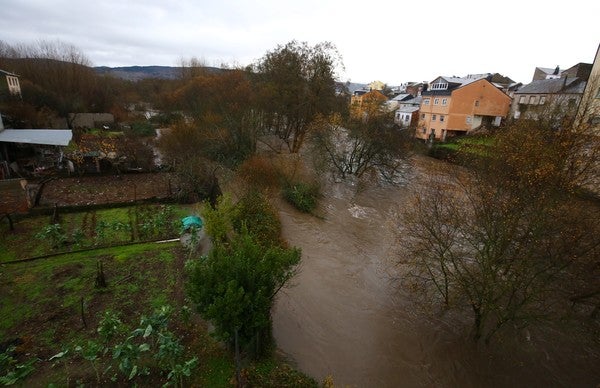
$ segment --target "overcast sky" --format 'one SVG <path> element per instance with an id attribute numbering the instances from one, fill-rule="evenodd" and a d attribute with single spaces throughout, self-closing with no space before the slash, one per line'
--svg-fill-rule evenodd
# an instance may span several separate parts
<path id="1" fill-rule="evenodd" d="M 429 81 L 440 75 L 458 76 L 473 73 L 498 72 L 520 82 L 529 83 L 536 66 L 567 68 L 579 62 L 592 62 L 600 41 L 600 2 L 595 0 L 543 1 L 512 0 L 486 1 L 450 0 L 445 1 L 399 0 L 392 1 L 370 0 L 251 0 L 245 1 L 223 0 L 208 1 L 178 0 L 1 0 L 0 39 L 10 44 L 59 39 L 79 47 L 96 66 L 164 65 L 177 66 L 181 58 L 201 57 L 208 65 L 231 64 L 246 65 L 256 61 L 266 52 L 293 39 L 313 44 L 323 41 L 331 41 L 341 54 L 345 69 L 337 74 L 342 81 L 363 82 L 378 80 L 394 85 L 407 81 Z"/>

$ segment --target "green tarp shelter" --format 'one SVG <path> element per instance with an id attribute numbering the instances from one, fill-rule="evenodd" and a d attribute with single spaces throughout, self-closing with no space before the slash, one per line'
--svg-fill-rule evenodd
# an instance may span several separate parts
<path id="1" fill-rule="evenodd" d="M 183 230 L 187 230 L 193 227 L 199 229 L 201 229 L 203 225 L 202 219 L 200 217 L 196 216 L 187 216 L 181 220 L 183 225 Z"/>

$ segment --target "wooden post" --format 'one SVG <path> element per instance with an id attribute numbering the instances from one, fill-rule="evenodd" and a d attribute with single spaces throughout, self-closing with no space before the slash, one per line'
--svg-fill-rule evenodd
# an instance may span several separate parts
<path id="1" fill-rule="evenodd" d="M 84 327 L 87 328 L 87 325 L 84 312 L 84 299 L 85 298 L 81 297 L 81 304 L 80 302 L 81 308 L 81 317 Z"/>
<path id="2" fill-rule="evenodd" d="M 55 224 L 59 223 L 59 216 L 58 205 L 59 204 L 55 203 L 52 217 L 51 224 Z"/>
<path id="3" fill-rule="evenodd" d="M 10 213 L 6 213 L 5 216 L 8 220 L 9 224 L 9 229 L 10 231 L 14 231 L 14 226 L 13 221 L 10 215 Z"/>

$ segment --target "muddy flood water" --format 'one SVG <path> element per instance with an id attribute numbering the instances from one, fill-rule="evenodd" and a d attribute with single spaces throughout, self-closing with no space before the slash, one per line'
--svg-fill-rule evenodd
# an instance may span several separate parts
<path id="1" fill-rule="evenodd" d="M 326 188 L 321 207 L 322 218 L 302 214 L 283 203 L 280 208 L 284 238 L 292 245 L 302 247 L 302 264 L 290 287 L 280 291 L 273 314 L 275 336 L 279 349 L 299 368 L 319 381 L 331 374 L 337 386 L 368 387 L 470 387 L 536 386 L 595 387 L 600 383 L 600 358 L 597 344 L 582 339 L 576 340 L 546 331 L 540 336 L 534 330 L 505 335 L 489 346 L 474 344 L 469 337 L 470 323 L 466 317 L 428 314 L 416 308 L 410 301 L 410 294 L 398 286 L 394 263 L 398 253 L 395 244 L 395 227 L 398 207 L 404 206 L 410 194 L 422 181 L 432 161 L 416 160 L 410 170 L 405 184 L 395 187 L 372 187 L 358 192 L 353 185 L 333 182 Z"/>

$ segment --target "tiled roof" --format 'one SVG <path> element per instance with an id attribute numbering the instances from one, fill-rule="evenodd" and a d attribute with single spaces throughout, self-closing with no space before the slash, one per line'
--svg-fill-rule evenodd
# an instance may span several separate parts
<path id="1" fill-rule="evenodd" d="M 412 113 L 419 110 L 419 106 L 412 106 L 408 107 L 402 107 L 397 110 L 397 112 L 408 113 Z"/>
<path id="2" fill-rule="evenodd" d="M 408 100 L 402 101 L 402 104 L 407 104 L 420 105 L 422 101 L 422 96 L 418 96 Z"/>
<path id="3" fill-rule="evenodd" d="M 410 94 L 400 94 L 398 95 L 391 100 L 394 101 L 403 101 L 410 97 L 408 96 L 413 96 Z"/>
<path id="4" fill-rule="evenodd" d="M 581 82 L 581 80 L 577 78 L 554 78 L 556 79 L 535 80 L 519 89 L 515 94 L 544 94 L 567 93 L 583 93 L 583 87 L 585 87 L 585 82 Z"/>
<path id="5" fill-rule="evenodd" d="M 556 69 L 554 68 L 548 68 L 540 67 L 536 67 L 536 69 L 538 69 L 545 73 L 550 75 L 554 73 Z"/>

